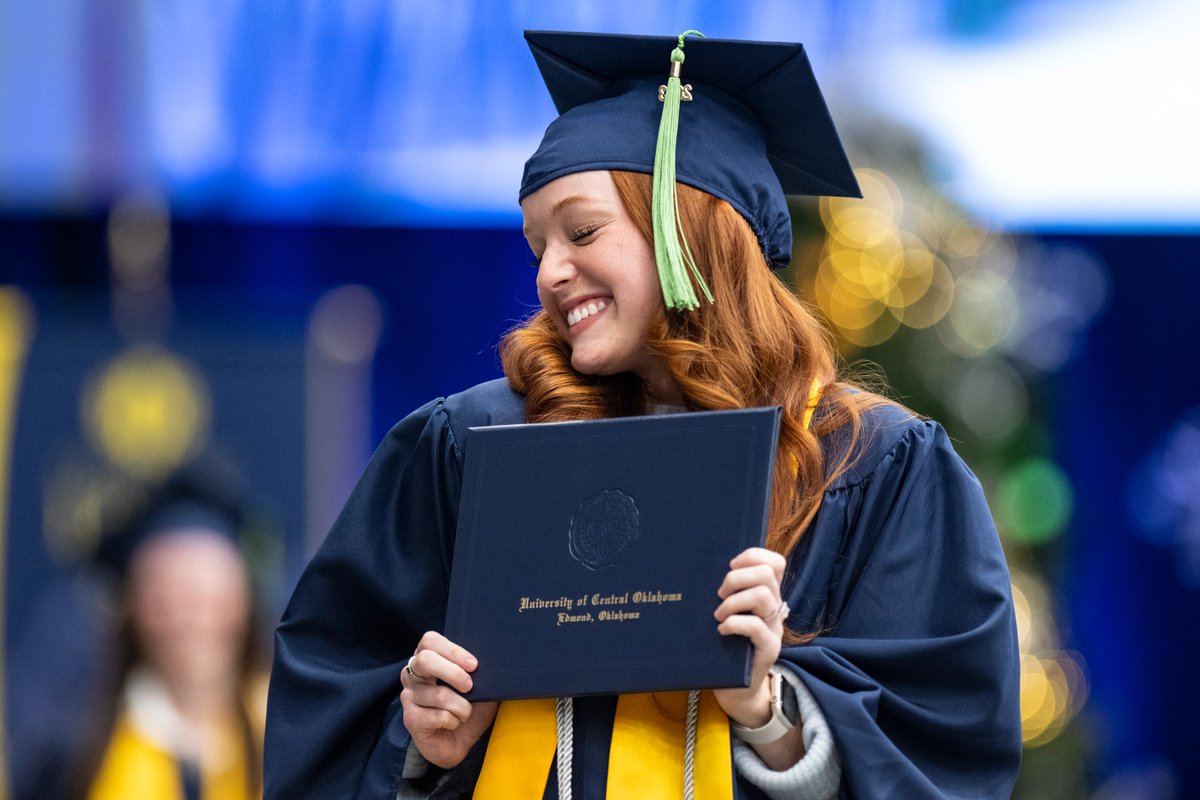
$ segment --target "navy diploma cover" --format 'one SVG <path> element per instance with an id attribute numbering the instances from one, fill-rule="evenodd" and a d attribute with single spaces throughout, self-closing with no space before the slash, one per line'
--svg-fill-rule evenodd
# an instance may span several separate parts
<path id="1" fill-rule="evenodd" d="M 472 428 L 468 437 L 445 634 L 479 658 L 468 700 L 482 700 L 747 686 L 750 675 L 751 645 L 745 637 L 719 635 L 713 613 L 720 601 L 716 593 L 734 555 L 764 542 L 780 415 L 777 407 L 569 422 Z"/>

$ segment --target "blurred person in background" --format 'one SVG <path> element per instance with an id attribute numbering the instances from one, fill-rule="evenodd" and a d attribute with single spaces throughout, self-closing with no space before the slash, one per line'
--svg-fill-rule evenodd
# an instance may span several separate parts
<path id="1" fill-rule="evenodd" d="M 13 742 L 15 798 L 86 798 L 90 800 L 243 800 L 261 795 L 261 734 L 265 709 L 265 677 L 261 671 L 249 570 L 236 542 L 244 511 L 237 492 L 215 474 L 192 468 L 176 475 L 163 485 L 132 502 L 97 547 L 96 563 L 115 577 L 99 602 L 109 602 L 108 631 L 92 632 L 99 644 L 87 680 L 93 687 L 71 686 L 70 696 L 52 698 L 57 705 L 86 705 L 47 715 L 56 721 L 57 730 L 41 731 L 38 744 Z"/>

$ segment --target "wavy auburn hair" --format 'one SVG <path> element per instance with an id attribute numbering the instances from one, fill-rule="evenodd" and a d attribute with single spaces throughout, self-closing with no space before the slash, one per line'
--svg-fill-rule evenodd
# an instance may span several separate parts
<path id="1" fill-rule="evenodd" d="M 663 310 L 647 332 L 648 348 L 665 361 L 689 408 L 709 410 L 778 405 L 783 409 L 766 546 L 787 556 L 795 547 L 817 511 L 826 488 L 851 465 L 861 428 L 860 415 L 866 408 L 886 402 L 882 397 L 838 383 L 832 341 L 816 315 L 772 273 L 749 223 L 726 202 L 687 185 L 678 184 L 679 218 L 695 261 L 715 299 L 688 313 Z M 500 344 L 501 361 L 512 387 L 525 395 L 529 422 L 559 421 L 643 414 L 648 402 L 640 379 L 628 373 L 612 376 L 590 376 L 575 372 L 570 363 L 570 348 L 543 309 L 509 332 Z M 623 204 L 647 241 L 652 242 L 650 175 L 613 170 L 612 177 Z M 818 439 L 842 426 L 848 426 L 850 444 L 833 464 L 825 465 Z M 823 387 L 821 409 L 808 429 L 803 422 L 814 380 Z"/>

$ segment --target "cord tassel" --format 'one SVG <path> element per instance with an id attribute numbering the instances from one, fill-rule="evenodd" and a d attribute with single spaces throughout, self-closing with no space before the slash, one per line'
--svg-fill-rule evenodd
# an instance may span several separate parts
<path id="1" fill-rule="evenodd" d="M 573 762 L 573 697 L 558 697 L 555 705 L 557 742 L 556 755 L 556 769 L 559 800 L 572 800 Z"/>
<path id="2" fill-rule="evenodd" d="M 683 800 L 694 800 L 695 794 L 695 755 L 698 731 L 698 718 L 700 695 L 699 691 L 693 690 L 688 692 L 685 734 L 685 748 Z"/>
<path id="3" fill-rule="evenodd" d="M 682 85 L 680 77 L 685 37 L 692 34 L 703 36 L 699 31 L 689 30 L 678 36 L 678 46 L 671 53 L 671 71 L 667 83 L 659 88 L 659 96 L 664 105 L 658 134 L 653 172 L 652 215 L 656 259 L 665 305 L 674 310 L 692 310 L 700 306 L 689 275 L 693 277 L 711 304 L 713 297 L 697 267 L 680 223 L 676 182 L 676 157 L 680 104 L 684 99 L 691 100 L 690 87 Z"/>

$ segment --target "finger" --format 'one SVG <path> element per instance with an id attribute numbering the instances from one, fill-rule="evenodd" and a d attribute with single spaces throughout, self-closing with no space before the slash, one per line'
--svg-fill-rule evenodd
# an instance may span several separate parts
<path id="1" fill-rule="evenodd" d="M 473 654 L 436 631 L 427 631 L 422 637 L 416 649 L 415 655 L 425 651 L 430 651 L 457 665 L 467 672 L 473 671 L 477 666 L 477 660 Z"/>
<path id="2" fill-rule="evenodd" d="M 729 617 L 718 625 L 718 632 L 725 636 L 743 636 L 749 639 L 754 649 L 753 659 L 755 672 L 759 672 L 759 666 L 764 664 L 763 669 L 777 660 L 781 647 L 781 639 L 780 632 L 771 628 L 758 616 L 741 614 Z"/>
<path id="3" fill-rule="evenodd" d="M 725 576 L 721 585 L 718 590 L 718 597 L 727 598 L 737 592 L 757 586 L 767 586 L 777 597 L 780 592 L 780 584 L 774 569 L 764 563 L 731 569 Z"/>
<path id="4" fill-rule="evenodd" d="M 412 704 L 404 705 L 404 713 L 403 718 L 406 729 L 416 738 L 424 738 L 438 733 L 442 731 L 453 731 L 460 727 L 464 721 L 447 709 L 428 708 Z"/>
<path id="5" fill-rule="evenodd" d="M 755 547 L 746 549 L 733 558 L 730 564 L 733 569 L 756 564 L 764 564 L 771 567 L 776 574 L 777 581 L 782 582 L 785 572 L 787 563 L 785 557 L 774 551 L 763 548 Z"/>
<path id="6" fill-rule="evenodd" d="M 401 683 L 403 687 L 413 687 L 425 684 L 437 684 L 437 679 L 422 671 L 422 669 L 415 653 L 406 662 L 401 672 Z M 421 659 L 427 661 L 430 656 L 426 656 Z"/>
<path id="7" fill-rule="evenodd" d="M 776 593 L 766 586 L 756 585 L 738 592 L 724 599 L 714 612 L 714 616 L 718 621 L 722 621 L 734 615 L 743 614 L 755 616 L 761 620 L 773 622 L 777 619 L 777 615 L 773 618 L 774 612 L 779 608 L 781 601 Z"/>
<path id="8" fill-rule="evenodd" d="M 439 680 L 445 681 L 460 691 L 469 691 L 472 683 L 466 673 L 474 671 L 478 665 L 477 659 L 469 651 L 435 631 L 427 631 L 422 637 L 413 656 L 408 661 L 402 676 L 402 685 L 407 686 L 418 683 L 435 683 Z"/>
<path id="9" fill-rule="evenodd" d="M 411 705 L 415 709 L 422 709 L 430 711 L 446 711 L 452 715 L 461 722 L 470 718 L 473 712 L 472 704 L 448 686 L 442 685 L 419 684 L 413 688 L 402 691 L 401 696 L 401 701 L 407 713 Z"/>
<path id="10" fill-rule="evenodd" d="M 436 685 L 439 680 L 462 692 L 468 692 L 474 684 L 470 675 L 460 664 L 450 660 L 434 649 L 420 649 L 409 660 L 401 675 L 402 686 L 413 687 L 424 685 Z"/>

